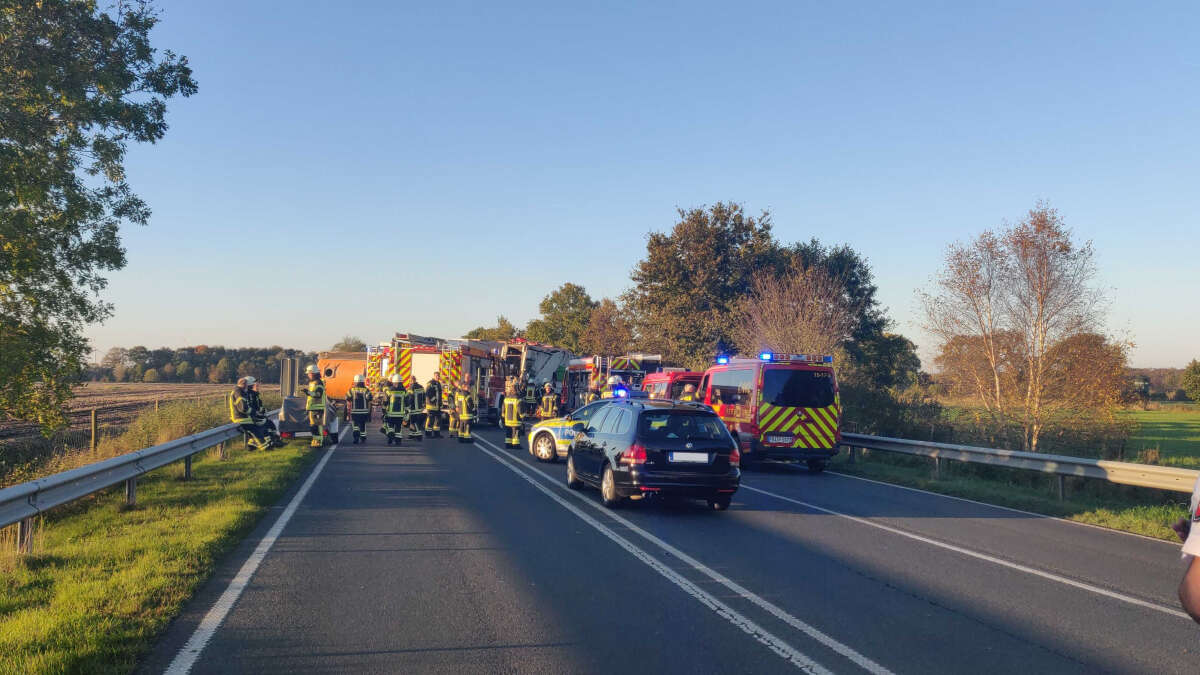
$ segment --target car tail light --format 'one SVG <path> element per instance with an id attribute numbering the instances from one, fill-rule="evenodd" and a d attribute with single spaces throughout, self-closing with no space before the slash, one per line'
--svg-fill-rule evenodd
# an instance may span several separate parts
<path id="1" fill-rule="evenodd" d="M 639 444 L 635 443 L 622 453 L 619 461 L 623 464 L 636 465 L 645 464 L 647 456 L 645 447 Z"/>
<path id="2" fill-rule="evenodd" d="M 732 450 L 729 457 L 729 461 L 730 465 L 736 467 L 740 467 L 740 453 L 736 445 Z"/>

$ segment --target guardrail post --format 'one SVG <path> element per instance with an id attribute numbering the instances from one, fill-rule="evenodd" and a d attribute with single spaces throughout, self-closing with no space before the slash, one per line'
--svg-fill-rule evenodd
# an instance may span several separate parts
<path id="1" fill-rule="evenodd" d="M 184 480 L 192 480 L 192 455 L 189 455 L 184 458 Z"/>
<path id="2" fill-rule="evenodd" d="M 136 505 L 136 478 L 130 478 L 125 481 L 126 505 L 131 506 Z"/>
<path id="3" fill-rule="evenodd" d="M 218 444 L 218 448 L 219 456 L 221 460 L 225 460 L 228 458 L 226 448 L 226 443 L 223 441 Z"/>
<path id="4" fill-rule="evenodd" d="M 933 478 L 936 480 L 940 480 L 941 476 L 942 462 L 942 458 L 938 457 L 934 457 L 933 470 Z"/>
<path id="5" fill-rule="evenodd" d="M 1066 492 L 1066 483 L 1065 485 L 1066 476 L 1060 474 L 1057 477 L 1057 497 L 1059 501 L 1065 500 Z"/>
<path id="6" fill-rule="evenodd" d="M 19 521 L 17 535 L 18 552 L 21 554 L 28 554 L 32 553 L 33 543 L 33 517 L 28 517 Z"/>
<path id="7" fill-rule="evenodd" d="M 95 454 L 97 450 L 98 435 L 97 412 L 96 408 L 90 411 L 90 434 L 91 438 L 90 443 L 90 451 Z"/>
<path id="8" fill-rule="evenodd" d="M 848 463 L 854 464 L 857 460 L 857 450 L 854 446 L 850 446 L 848 454 Z"/>

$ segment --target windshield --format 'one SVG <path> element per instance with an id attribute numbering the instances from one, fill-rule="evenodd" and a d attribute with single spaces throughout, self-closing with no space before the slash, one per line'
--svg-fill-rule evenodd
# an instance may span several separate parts
<path id="1" fill-rule="evenodd" d="M 725 426 L 715 414 L 702 412 L 668 411 L 646 411 L 641 416 L 638 423 L 638 438 L 648 441 L 681 440 L 724 440 L 728 438 Z"/>
<path id="2" fill-rule="evenodd" d="M 825 370 L 819 371 L 772 368 L 765 371 L 762 392 L 763 401 L 775 406 L 786 407 L 821 408 L 834 404 L 834 393 L 832 373 Z"/>

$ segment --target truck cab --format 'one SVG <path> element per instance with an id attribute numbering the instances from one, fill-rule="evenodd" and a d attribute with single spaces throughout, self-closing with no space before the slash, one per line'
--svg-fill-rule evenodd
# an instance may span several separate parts
<path id="1" fill-rule="evenodd" d="M 667 399 L 678 400 L 687 384 L 695 385 L 698 389 L 704 373 L 691 371 L 681 368 L 664 368 L 660 372 L 647 374 L 642 383 L 642 390 L 646 392 L 651 399 Z"/>
<path id="2" fill-rule="evenodd" d="M 758 359 L 718 357 L 716 364 L 706 370 L 698 388 L 703 401 L 717 413 L 739 444 L 744 464 L 763 459 L 805 461 L 812 472 L 823 471 L 830 458 L 836 454 L 840 441 L 841 409 L 832 356 L 762 352 Z"/>

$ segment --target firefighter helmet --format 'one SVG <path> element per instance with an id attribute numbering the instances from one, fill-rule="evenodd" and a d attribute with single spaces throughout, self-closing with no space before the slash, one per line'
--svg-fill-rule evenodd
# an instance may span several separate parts
<path id="1" fill-rule="evenodd" d="M 391 375 L 390 382 L 394 385 L 399 385 L 401 382 L 401 377 L 398 373 Z"/>
<path id="2" fill-rule="evenodd" d="M 362 384 L 365 380 L 364 376 L 360 374 L 353 375 L 353 384 Z"/>
<path id="3" fill-rule="evenodd" d="M 622 378 L 618 375 L 613 375 L 608 378 L 607 383 L 608 385 L 613 386 L 619 385 L 623 383 Z"/>
<path id="4" fill-rule="evenodd" d="M 305 373 L 309 375 L 315 375 L 320 373 L 316 365 L 310 365 L 306 367 Z"/>
<path id="5" fill-rule="evenodd" d="M 246 376 L 245 379 L 246 385 L 249 386 L 254 385 L 256 382 L 256 378 L 252 376 Z"/>

